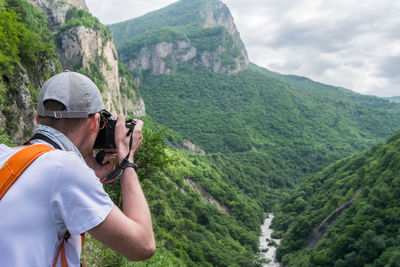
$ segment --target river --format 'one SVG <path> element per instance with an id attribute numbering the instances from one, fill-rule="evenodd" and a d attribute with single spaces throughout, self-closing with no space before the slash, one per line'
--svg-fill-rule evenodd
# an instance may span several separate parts
<path id="1" fill-rule="evenodd" d="M 271 242 L 275 242 L 278 246 L 280 244 L 280 240 L 278 239 L 273 239 L 272 240 L 271 235 L 273 231 L 270 227 L 274 215 L 272 213 L 270 214 L 266 214 L 266 218 L 263 225 L 261 227 L 262 232 L 261 233 L 259 240 L 259 250 L 262 255 L 270 262 L 266 264 L 263 264 L 264 267 L 277 267 L 281 266 L 279 262 L 275 262 L 275 260 L 276 246 L 271 245 Z"/>

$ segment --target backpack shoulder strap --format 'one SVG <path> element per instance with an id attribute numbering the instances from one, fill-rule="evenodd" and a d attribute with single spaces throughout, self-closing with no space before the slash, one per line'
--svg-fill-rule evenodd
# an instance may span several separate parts
<path id="1" fill-rule="evenodd" d="M 31 163 L 40 156 L 47 152 L 48 152 L 54 149 L 48 145 L 42 144 L 38 144 L 34 145 L 28 146 L 15 153 L 12 157 L 7 160 L 5 164 L 1 167 L 0 172 L 0 201 L 2 198 L 8 190 L 18 178 Z"/>

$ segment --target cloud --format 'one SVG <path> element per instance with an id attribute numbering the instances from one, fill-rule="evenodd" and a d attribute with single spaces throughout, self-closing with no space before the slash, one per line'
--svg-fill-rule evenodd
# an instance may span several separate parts
<path id="1" fill-rule="evenodd" d="M 397 13 L 400 9 L 400 1 L 386 0 L 299 0 L 295 1 L 289 0 L 222 0 L 230 9 L 239 32 L 246 46 L 251 61 L 261 66 L 286 74 L 302 75 L 321 82 L 344 87 L 358 92 L 381 95 L 400 95 L 399 77 L 400 69 L 400 17 Z M 103 23 L 108 24 L 129 19 L 163 7 L 176 1 L 155 0 L 137 1 L 115 0 L 87 0 L 90 11 L 99 18 Z"/>
<path id="2" fill-rule="evenodd" d="M 400 47 L 399 43 L 400 31 L 400 19 L 397 13 L 400 8 L 400 2 L 371 0 L 359 1 L 338 0 L 334 1 L 318 0 L 278 1 L 271 0 L 263 1 L 251 0 L 256 7 L 250 5 L 238 4 L 239 0 L 225 0 L 231 9 L 233 14 L 238 13 L 237 23 L 240 31 L 240 24 L 245 23 L 244 29 L 249 32 L 241 34 L 248 49 L 250 59 L 257 64 L 282 73 L 306 76 L 315 80 L 330 84 L 345 87 L 363 93 L 371 93 L 381 95 L 395 94 L 400 95 L 399 81 L 398 77 L 400 65 Z M 240 11 L 234 12 L 238 6 Z M 253 20 L 250 14 L 255 14 Z"/>
<path id="3" fill-rule="evenodd" d="M 141 16 L 147 13 L 164 7 L 177 1 L 175 0 L 146 0 L 138 1 L 116 0 L 86 0 L 86 2 L 90 12 L 100 19 L 103 24 L 111 24 L 119 22 L 128 20 L 136 17 Z"/>
<path id="4" fill-rule="evenodd" d="M 397 83 L 400 79 L 400 56 L 395 56 L 393 57 L 388 57 L 383 59 L 380 68 L 380 74 L 385 77 Z"/>

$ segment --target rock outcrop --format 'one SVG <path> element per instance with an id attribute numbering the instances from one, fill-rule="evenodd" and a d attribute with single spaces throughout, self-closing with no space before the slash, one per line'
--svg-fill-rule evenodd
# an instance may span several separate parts
<path id="1" fill-rule="evenodd" d="M 205 9 L 201 11 L 201 16 L 204 20 L 203 27 L 206 28 L 217 27 L 221 26 L 225 28 L 232 36 L 234 40 L 240 49 L 240 56 L 234 60 L 238 63 L 238 71 L 248 68 L 249 61 L 247 51 L 234 22 L 234 20 L 229 10 L 226 5 L 219 1 L 211 2 L 207 4 Z"/>
<path id="2" fill-rule="evenodd" d="M 14 70 L 17 74 L 12 82 L 13 84 L 7 93 L 6 99 L 6 103 L 0 103 L 0 106 L 6 105 L 5 109 L 2 107 L 0 111 L 0 128 L 10 135 L 15 144 L 22 144 L 25 139 L 29 137 L 28 135 L 34 126 L 34 118 L 35 110 L 32 104 L 32 94 L 29 89 L 34 85 L 26 70 L 21 66 L 19 66 Z"/>
<path id="3" fill-rule="evenodd" d="M 215 206 L 220 212 L 224 213 L 229 216 L 233 216 L 232 213 L 229 208 L 225 205 L 221 203 L 217 200 L 210 194 L 204 190 L 201 186 L 192 180 L 188 179 L 185 179 L 184 182 L 202 197 L 204 201 L 210 204 Z"/>
<path id="4" fill-rule="evenodd" d="M 150 47 L 143 47 L 140 51 L 138 56 L 130 60 L 130 55 L 128 54 L 121 53 L 121 60 L 126 63 L 129 69 L 134 70 L 139 70 L 141 71 L 151 69 L 153 74 L 157 75 L 162 74 L 168 74 L 172 71 L 174 67 L 182 63 L 195 58 L 197 54 L 196 47 L 192 46 L 189 42 L 177 40 L 173 42 L 161 42 L 154 45 Z"/>
<path id="5" fill-rule="evenodd" d="M 66 15 L 69 8 L 74 7 L 88 11 L 88 9 L 85 0 L 26 0 L 42 11 L 46 16 L 50 25 L 52 31 L 57 32 L 66 21 Z"/>
<path id="6" fill-rule="evenodd" d="M 120 84 L 124 79 L 119 76 L 118 55 L 111 37 L 109 34 L 105 34 L 95 29 L 89 28 L 83 25 L 79 25 L 68 29 L 62 30 L 62 25 L 67 22 L 67 13 L 70 7 L 74 7 L 88 11 L 84 0 L 28 0 L 44 12 L 50 24 L 52 31 L 58 35 L 58 50 L 63 68 L 71 70 L 83 70 L 87 72 L 88 76 L 93 73 L 97 73 L 100 77 L 96 82 L 102 92 L 106 108 L 110 111 L 115 114 L 122 112 L 126 115 L 132 115 L 136 117 L 146 115 L 144 101 L 137 94 L 136 88 L 131 88 L 131 93 L 129 98 L 121 93 Z"/>

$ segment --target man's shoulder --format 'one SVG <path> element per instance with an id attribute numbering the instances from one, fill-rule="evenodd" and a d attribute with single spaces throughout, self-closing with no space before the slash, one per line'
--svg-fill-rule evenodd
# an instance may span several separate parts
<path id="1" fill-rule="evenodd" d="M 44 175 L 50 175 L 54 177 L 76 175 L 83 172 L 87 172 L 88 167 L 84 160 L 78 155 L 74 152 L 64 151 L 56 149 L 45 153 L 37 158 L 27 169 L 28 173 L 38 173 Z"/>
<path id="2" fill-rule="evenodd" d="M 51 172 L 54 179 L 60 182 L 68 184 L 74 184 L 84 186 L 88 186 L 92 183 L 97 183 L 98 179 L 95 175 L 94 171 L 88 166 L 82 157 L 76 153 L 71 151 L 54 150 L 47 153 L 40 158 L 38 164 L 40 169 L 42 167 L 47 168 L 46 173 Z M 84 177 L 86 179 L 81 179 Z"/>
<path id="3" fill-rule="evenodd" d="M 50 164 L 55 166 L 62 167 L 68 170 L 73 170 L 77 168 L 80 169 L 84 168 L 84 169 L 88 168 L 88 167 L 84 160 L 78 155 L 74 152 L 70 151 L 65 151 L 56 149 L 46 153 L 39 158 L 41 163 L 42 163 L 46 165 L 50 163 Z"/>

